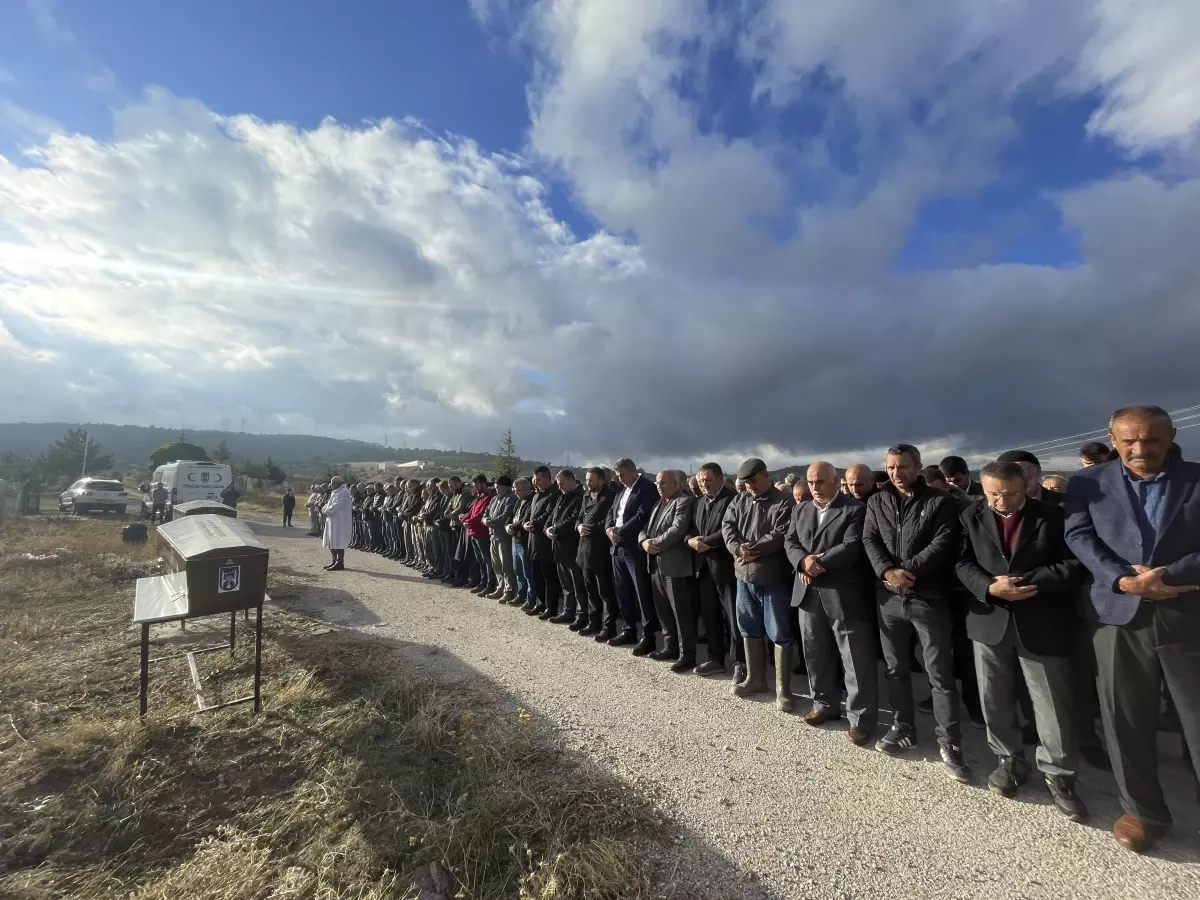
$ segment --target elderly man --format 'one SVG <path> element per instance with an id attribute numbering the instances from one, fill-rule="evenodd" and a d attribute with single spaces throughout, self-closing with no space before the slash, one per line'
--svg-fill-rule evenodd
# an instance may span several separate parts
<path id="1" fill-rule="evenodd" d="M 886 666 L 893 725 L 889 733 L 876 744 L 877 751 L 897 756 L 917 744 L 910 667 L 913 634 L 919 641 L 932 694 L 936 732 L 943 764 L 951 777 L 964 784 L 972 777 L 961 751 L 959 695 L 953 672 L 953 641 L 952 592 L 958 583 L 954 571 L 960 540 L 957 503 L 947 493 L 927 486 L 922 476 L 920 451 L 910 444 L 897 444 L 888 450 L 885 463 L 890 483 L 868 500 L 863 540 L 867 556 L 877 579 L 880 632 Z"/>
<path id="2" fill-rule="evenodd" d="M 321 528 L 320 509 L 324 502 L 318 485 L 315 484 L 310 487 L 310 494 L 306 500 L 305 507 L 308 511 L 310 519 L 310 531 L 306 534 L 309 536 L 320 536 Z"/>
<path id="3" fill-rule="evenodd" d="M 1140 853 L 1152 848 L 1173 820 L 1159 784 L 1156 736 L 1159 727 L 1160 692 L 1163 681 L 1178 712 L 1181 730 L 1190 750 L 1193 771 L 1200 774 L 1200 465 L 1169 457 L 1176 432 L 1168 412 L 1154 405 L 1118 409 L 1110 419 L 1109 437 L 1120 459 L 1085 469 L 1072 478 L 1068 487 L 1066 542 L 1094 578 L 1084 615 L 1093 621 L 1101 715 L 1124 814 L 1114 825 L 1113 834 L 1124 847 Z"/>
<path id="4" fill-rule="evenodd" d="M 535 593 L 537 601 L 533 609 L 526 611 L 531 614 L 545 621 L 558 615 L 560 595 L 560 583 L 553 551 L 552 538 L 545 533 L 550 526 L 561 493 L 554 480 L 548 467 L 543 465 L 535 469 L 533 480 L 535 494 L 530 505 L 529 519 L 523 524 L 528 536 L 526 548 L 533 568 Z"/>
<path id="5" fill-rule="evenodd" d="M 586 606 L 581 603 L 581 611 L 587 608 L 587 624 L 577 632 L 582 636 L 591 637 L 598 643 L 605 643 L 617 636 L 616 624 L 619 614 L 615 591 L 611 551 L 612 546 L 604 532 L 604 525 L 614 500 L 615 492 L 609 485 L 605 469 L 593 466 L 586 474 L 586 491 L 583 496 L 576 526 L 579 542 L 576 560 L 582 574 L 587 596 Z"/>
<path id="6" fill-rule="evenodd" d="M 516 578 L 513 561 L 513 539 L 507 528 L 512 521 L 517 504 L 517 497 L 512 490 L 512 479 L 505 474 L 495 479 L 495 493 L 486 510 L 482 523 L 489 528 L 490 563 L 497 583 L 496 590 L 486 596 L 490 599 L 506 604 L 511 603 L 517 596 Z"/>
<path id="7" fill-rule="evenodd" d="M 1040 462 L 1037 456 L 1027 450 L 1012 450 L 1001 454 L 997 459 L 998 462 L 1014 462 L 1020 465 L 1025 472 L 1026 476 L 1028 496 L 1058 506 L 1064 505 L 1065 495 L 1049 491 L 1043 488 L 1042 484 L 1043 476 Z"/>
<path id="8" fill-rule="evenodd" d="M 331 552 L 331 563 L 323 567 L 328 571 L 340 571 L 344 569 L 344 556 L 351 536 L 352 524 L 351 514 L 352 500 L 343 478 L 336 476 L 331 481 L 332 492 L 328 500 L 323 506 L 322 511 L 326 518 L 326 524 L 321 543 Z"/>
<path id="9" fill-rule="evenodd" d="M 865 464 L 859 463 L 851 466 L 847 469 L 844 478 L 848 491 L 853 498 L 865 504 L 871 495 L 875 493 L 875 479 L 873 470 Z"/>
<path id="10" fill-rule="evenodd" d="M 708 659 L 696 667 L 695 674 L 703 676 L 726 673 L 727 654 L 733 657 L 735 684 L 746 678 L 744 648 L 736 617 L 736 583 L 733 558 L 725 546 L 722 530 L 722 524 L 729 505 L 735 496 L 734 490 L 726 485 L 721 467 L 716 462 L 708 462 L 701 467 L 697 475 L 702 495 L 696 502 L 693 514 L 693 535 L 687 542 L 694 553 L 698 601 L 706 634 Z"/>
<path id="11" fill-rule="evenodd" d="M 940 471 L 951 487 L 969 497 L 976 498 L 983 496 L 983 491 L 981 483 L 973 481 L 970 476 L 970 470 L 965 460 L 961 457 L 952 455 L 942 459 L 938 467 Z"/>
<path id="12" fill-rule="evenodd" d="M 581 513 L 584 490 L 571 469 L 563 469 L 555 476 L 560 494 L 546 532 L 550 537 L 562 595 L 561 611 L 549 620 L 553 624 L 567 624 L 572 631 L 578 631 L 587 625 L 587 592 L 582 572 L 576 561 L 579 545 L 578 520 Z"/>
<path id="13" fill-rule="evenodd" d="M 722 524 L 722 532 L 726 547 L 733 556 L 737 581 L 737 613 L 739 629 L 743 635 L 747 670 L 746 680 L 733 684 L 732 693 L 742 698 L 766 690 L 766 639 L 775 644 L 776 704 L 781 711 L 790 712 L 795 706 L 791 691 L 792 659 L 795 639 L 789 621 L 792 572 L 783 547 L 793 505 L 792 497 L 772 485 L 765 463 L 757 457 L 744 461 L 736 475 L 746 486 L 746 491 L 730 504 Z"/>
<path id="14" fill-rule="evenodd" d="M 614 579 L 624 627 L 622 632 L 608 642 L 612 646 L 634 645 L 633 655 L 645 656 L 656 649 L 656 637 L 659 627 L 645 554 L 638 543 L 638 537 L 648 520 L 650 512 L 659 498 L 655 484 L 640 474 L 632 459 L 622 458 L 614 466 L 621 488 L 609 512 L 605 530 L 613 549 Z M 641 639 L 637 635 L 637 626 L 640 619 L 642 627 Z"/>
<path id="15" fill-rule="evenodd" d="M 806 479 L 813 501 L 795 506 L 785 540 L 785 550 L 796 575 L 791 604 L 800 608 L 800 631 L 813 706 L 803 719 L 813 727 L 841 718 L 837 665 L 839 655 L 845 672 L 846 711 L 850 724 L 848 739 L 859 747 L 867 743 L 875 727 L 877 715 L 876 624 L 873 583 L 861 541 L 866 506 L 841 492 L 835 467 L 826 461 L 810 465 Z"/>
<path id="16" fill-rule="evenodd" d="M 658 619 L 663 631 L 664 647 L 649 654 L 650 659 L 672 662 L 672 671 L 678 674 L 689 672 L 696 667 L 697 615 L 692 552 L 686 542 L 692 523 L 694 499 L 682 489 L 684 482 L 677 470 L 668 469 L 660 472 L 655 480 L 661 500 L 652 510 L 645 529 L 639 535 L 639 544 L 646 554 Z"/>
<path id="17" fill-rule="evenodd" d="M 989 788 L 1007 798 L 1015 795 L 1031 771 L 1023 751 L 1015 692 L 1018 670 L 1027 684 L 1040 742 L 1036 760 L 1057 809 L 1073 821 L 1081 821 L 1088 813 L 1075 791 L 1078 751 L 1072 723 L 1071 656 L 1079 624 L 1074 609 L 1083 570 L 1065 545 L 1063 515 L 1058 508 L 1027 496 L 1026 474 L 1017 463 L 990 463 L 980 475 L 986 501 L 962 510 L 960 519 L 965 539 L 955 571 L 971 596 L 965 625 L 974 647 L 983 713 L 990 747 L 999 761 L 989 780 Z"/>
<path id="18" fill-rule="evenodd" d="M 1069 478 L 1057 475 L 1045 475 L 1042 480 L 1042 487 L 1047 491 L 1065 496 L 1067 492 Z"/>
<path id="19" fill-rule="evenodd" d="M 458 549 L 462 536 L 462 518 L 470 509 L 474 501 L 473 491 L 467 489 L 462 479 L 455 474 L 448 479 L 448 490 L 446 506 L 439 522 L 441 537 L 440 550 L 446 557 L 447 565 L 443 567 L 442 581 L 453 586 L 464 586 L 469 579 L 469 559 L 464 553 L 463 558 L 459 558 Z"/>

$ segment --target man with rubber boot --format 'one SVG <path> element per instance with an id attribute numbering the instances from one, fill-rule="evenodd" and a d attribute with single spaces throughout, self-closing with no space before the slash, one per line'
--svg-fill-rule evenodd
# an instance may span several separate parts
<path id="1" fill-rule="evenodd" d="M 734 696 L 745 697 L 766 690 L 766 638 L 775 644 L 776 690 L 777 706 L 786 713 L 795 707 L 790 685 L 792 671 L 794 636 L 789 625 L 792 571 L 786 556 L 784 543 L 794 503 L 791 494 L 779 490 L 772 482 L 763 459 L 751 458 L 743 462 L 736 475 L 746 488 L 730 504 L 722 524 L 722 533 L 726 547 L 733 556 L 737 586 L 737 619 L 744 641 L 747 670 L 746 680 L 732 686 Z"/>

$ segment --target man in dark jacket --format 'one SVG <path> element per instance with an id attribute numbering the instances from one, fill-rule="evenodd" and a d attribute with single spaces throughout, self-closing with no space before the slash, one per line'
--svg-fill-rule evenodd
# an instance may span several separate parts
<path id="1" fill-rule="evenodd" d="M 1057 808 L 1074 821 L 1081 821 L 1088 813 L 1074 790 L 1078 755 L 1071 714 L 1071 653 L 1079 625 L 1074 611 L 1083 569 L 1065 545 L 1063 515 L 1059 509 L 1026 496 L 1026 475 L 1018 464 L 994 462 L 985 467 L 980 477 L 987 502 L 973 505 L 960 513 L 964 539 L 956 574 L 971 596 L 965 627 L 974 647 L 979 676 L 982 707 L 990 747 L 1000 761 L 988 780 L 990 789 L 1006 797 L 1014 796 L 1031 771 L 1025 758 L 1014 689 L 1019 668 L 1028 687 L 1039 737 L 1037 763 Z"/>
<path id="2" fill-rule="evenodd" d="M 942 459 L 938 467 L 950 486 L 969 497 L 977 499 L 983 496 L 982 484 L 971 479 L 970 470 L 965 460 L 961 457 L 952 455 Z"/>
<path id="3" fill-rule="evenodd" d="M 550 526 L 557 503 L 561 495 L 548 467 L 540 466 L 534 471 L 533 482 L 536 493 L 530 505 L 529 520 L 524 524 L 527 535 L 526 549 L 533 565 L 535 594 L 537 603 L 527 612 L 545 621 L 558 615 L 560 586 L 551 538 L 546 532 Z"/>
<path id="4" fill-rule="evenodd" d="M 910 667 L 912 638 L 915 633 L 920 645 L 933 697 L 933 709 L 942 760 L 951 777 L 966 784 L 971 774 L 961 754 L 959 695 L 953 672 L 953 626 L 950 605 L 952 592 L 957 583 L 954 568 L 960 544 L 957 503 L 944 492 L 928 487 L 921 476 L 920 451 L 911 445 L 897 444 L 887 452 L 886 465 L 889 483 L 868 500 L 863 543 L 876 577 L 880 627 L 893 720 L 891 731 L 875 745 L 879 751 L 895 756 L 916 745 L 916 731 Z"/>
<path id="5" fill-rule="evenodd" d="M 645 656 L 656 649 L 656 637 L 659 627 L 645 555 L 638 542 L 638 536 L 648 520 L 650 511 L 658 500 L 658 490 L 651 480 L 641 475 L 631 458 L 622 458 L 614 467 L 621 486 L 606 519 L 606 533 L 612 545 L 615 584 L 624 624 L 623 631 L 609 642 L 613 647 L 634 644 L 633 655 Z M 636 635 L 639 619 L 642 625 L 641 639 Z"/>
<path id="6" fill-rule="evenodd" d="M 876 492 L 875 478 L 874 471 L 867 465 L 859 463 L 847 468 L 844 478 L 849 495 L 865 504 L 872 494 Z"/>
<path id="7" fill-rule="evenodd" d="M 531 538 L 524 526 L 529 521 L 532 501 L 535 495 L 531 480 L 521 477 L 514 481 L 514 490 L 517 500 L 511 520 L 505 529 L 512 538 L 512 553 L 517 597 L 510 601 L 510 605 L 519 606 L 526 612 L 531 612 L 537 605 L 534 583 L 533 565 L 528 548 Z"/>
<path id="8" fill-rule="evenodd" d="M 240 495 L 235 485 L 231 483 L 220 494 L 221 501 L 226 505 L 236 509 Z"/>
<path id="9" fill-rule="evenodd" d="M 591 636 L 599 644 L 617 637 L 616 625 L 619 609 L 616 599 L 610 543 L 604 531 L 604 525 L 612 505 L 615 492 L 608 483 L 604 469 L 595 466 L 586 473 L 586 489 L 575 529 L 580 536 L 576 560 L 582 574 L 587 596 L 588 622 L 578 633 L 582 636 Z"/>
<path id="10" fill-rule="evenodd" d="M 814 500 L 795 506 L 785 541 L 786 554 L 796 574 L 791 603 L 800 609 L 799 626 L 813 706 L 803 719 L 813 727 L 841 718 L 838 678 L 839 657 L 845 672 L 846 710 L 850 725 L 848 738 L 859 747 L 868 741 L 877 721 L 876 615 L 873 582 L 861 541 L 866 506 L 840 491 L 835 467 L 826 461 L 810 465 L 806 478 Z"/>
<path id="11" fill-rule="evenodd" d="M 292 527 L 292 517 L 296 503 L 296 499 L 292 489 L 287 488 L 283 497 L 283 527 Z"/>
<path id="12" fill-rule="evenodd" d="M 1043 478 L 1041 465 L 1037 456 L 1027 450 L 1011 450 L 1001 454 L 997 458 L 997 462 L 1013 462 L 1018 464 L 1025 472 L 1027 483 L 1027 496 L 1057 506 L 1062 506 L 1065 502 L 1065 494 L 1047 490 L 1042 485 Z"/>
<path id="13" fill-rule="evenodd" d="M 697 475 L 701 496 L 697 498 L 693 515 L 693 535 L 687 543 L 694 553 L 699 608 L 706 632 L 708 659 L 696 668 L 695 675 L 724 674 L 728 654 L 734 660 L 734 683 L 744 681 L 746 676 L 744 648 L 736 617 L 736 582 L 733 557 L 726 548 L 722 532 L 722 524 L 729 505 L 735 496 L 734 491 L 726 485 L 721 467 L 715 461 L 702 465 Z"/>
<path id="14" fill-rule="evenodd" d="M 447 556 L 448 570 L 442 575 L 442 580 L 452 586 L 459 587 L 467 585 L 469 570 L 469 557 L 465 554 L 459 559 L 458 548 L 462 535 L 463 525 L 461 519 L 470 509 L 475 499 L 472 490 L 468 490 L 462 479 L 456 475 L 449 478 L 449 493 L 440 523 L 441 536 L 440 549 Z"/>
<path id="15" fill-rule="evenodd" d="M 562 595 L 561 612 L 549 620 L 554 624 L 566 624 L 575 632 L 587 625 L 587 594 L 582 572 L 577 563 L 579 536 L 577 526 L 582 507 L 584 490 L 571 469 L 562 469 L 555 478 L 560 494 L 548 527 Z"/>
<path id="16" fill-rule="evenodd" d="M 734 696 L 745 697 L 766 690 L 766 642 L 769 638 L 775 646 L 776 702 L 780 711 L 789 712 L 795 707 L 790 685 L 793 666 L 792 660 L 795 638 L 790 625 L 790 591 L 793 574 L 784 549 L 784 541 L 794 503 L 792 496 L 781 491 L 772 483 L 764 460 L 753 458 L 744 461 L 736 476 L 747 488 L 729 504 L 722 526 L 723 541 L 733 558 L 737 585 L 737 616 L 744 643 L 747 668 L 746 680 L 732 686 Z"/>

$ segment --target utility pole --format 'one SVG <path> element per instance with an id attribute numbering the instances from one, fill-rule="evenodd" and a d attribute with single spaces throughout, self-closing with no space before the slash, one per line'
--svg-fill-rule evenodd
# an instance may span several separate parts
<path id="1" fill-rule="evenodd" d="M 90 441 L 88 431 L 84 430 L 85 441 L 83 451 L 83 461 L 81 474 L 81 478 L 86 477 L 86 472 L 88 453 L 88 449 Z"/>

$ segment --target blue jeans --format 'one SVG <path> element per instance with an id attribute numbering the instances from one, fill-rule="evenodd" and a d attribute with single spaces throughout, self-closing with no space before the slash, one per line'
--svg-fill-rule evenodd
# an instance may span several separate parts
<path id="1" fill-rule="evenodd" d="M 739 629 L 745 638 L 768 638 L 777 645 L 790 645 L 794 639 L 790 624 L 791 591 L 789 585 L 765 586 L 752 584 L 737 580 L 736 610 Z"/>
<path id="2" fill-rule="evenodd" d="M 517 593 L 520 598 L 526 601 L 534 600 L 532 567 L 524 543 L 514 540 L 512 544 L 513 565 L 516 581 Z"/>

